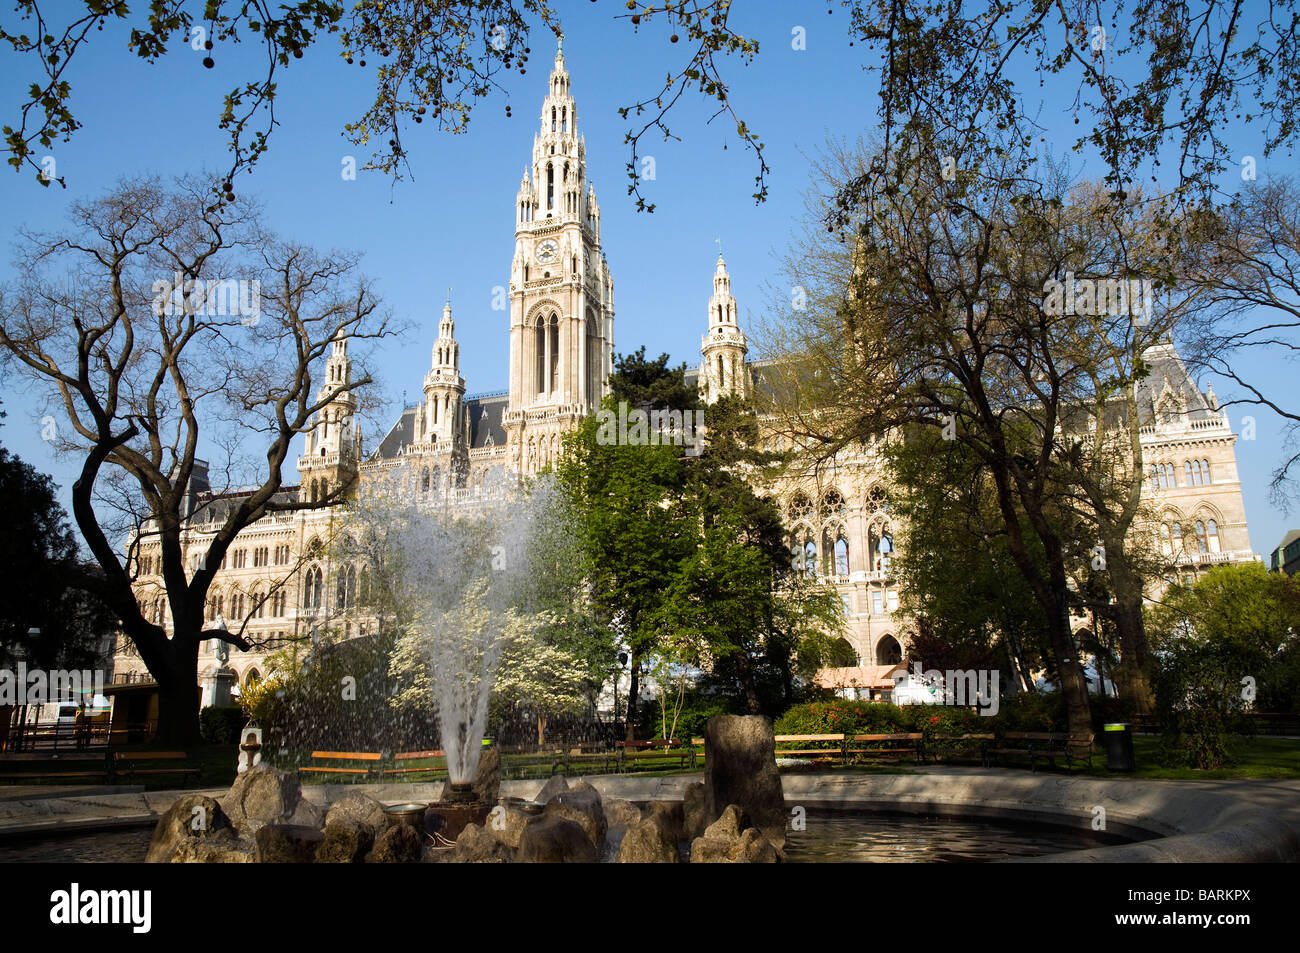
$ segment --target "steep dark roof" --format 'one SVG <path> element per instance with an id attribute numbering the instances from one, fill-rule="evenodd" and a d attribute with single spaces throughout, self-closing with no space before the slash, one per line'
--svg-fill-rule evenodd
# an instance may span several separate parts
<path id="1" fill-rule="evenodd" d="M 1294 529 L 1287 532 L 1282 540 L 1275 549 L 1274 552 L 1282 550 L 1300 538 L 1300 529 Z"/>
<path id="2" fill-rule="evenodd" d="M 474 449 L 491 445 L 504 446 L 506 442 L 506 435 L 502 423 L 508 400 L 507 393 L 492 396 L 466 399 L 465 404 L 469 418 L 470 432 L 470 448 Z"/>
<path id="3" fill-rule="evenodd" d="M 380 443 L 371 459 L 390 459 L 396 456 L 400 448 L 413 442 L 415 429 L 414 424 L 418 406 L 406 407 L 394 425 Z"/>
<path id="4" fill-rule="evenodd" d="M 1150 347 L 1143 356 L 1151 371 L 1137 386 L 1137 406 L 1142 426 L 1155 423 L 1162 399 L 1185 411 L 1188 422 L 1219 417 L 1219 412 L 1211 408 L 1171 343 L 1162 343 Z"/>

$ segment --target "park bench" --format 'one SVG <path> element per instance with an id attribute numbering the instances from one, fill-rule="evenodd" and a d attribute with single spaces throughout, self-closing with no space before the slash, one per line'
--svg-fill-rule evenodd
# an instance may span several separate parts
<path id="1" fill-rule="evenodd" d="M 332 774 L 369 777 L 379 773 L 382 754 L 377 752 L 356 752 L 312 751 L 311 756 L 314 762 L 331 762 L 327 764 L 314 764 L 298 767 L 299 773 Z M 347 762 L 340 766 L 334 762 Z"/>
<path id="2" fill-rule="evenodd" d="M 378 770 L 380 776 L 422 773 L 446 773 L 446 756 L 444 750 L 425 750 L 419 751 L 400 752 L 393 755 L 393 766 L 382 767 Z M 438 759 L 442 761 L 441 765 L 414 764 L 418 761 L 428 761 Z"/>
<path id="3" fill-rule="evenodd" d="M 854 745 L 864 745 L 868 747 L 846 747 L 845 754 L 855 762 L 866 760 L 873 760 L 881 757 L 898 756 L 899 761 L 905 755 L 911 755 L 918 764 L 924 759 L 923 734 L 918 732 L 904 733 L 862 734 L 853 735 L 847 740 Z"/>
<path id="4" fill-rule="evenodd" d="M 201 768 L 190 764 L 187 753 L 176 751 L 119 751 L 112 753 L 113 775 L 118 778 L 123 778 L 130 782 L 145 776 L 174 775 L 197 780 L 201 773 Z"/>
<path id="5" fill-rule="evenodd" d="M 987 767 L 994 757 L 1000 762 L 1003 756 L 1023 756 L 1029 758 L 1031 771 L 1035 771 L 1037 760 L 1046 760 L 1055 769 L 1057 758 L 1064 759 L 1068 771 L 1076 761 L 1091 763 L 1094 735 L 1090 734 L 1073 737 L 1065 733 L 1055 732 L 1007 732 L 999 738 L 989 743 L 985 749 L 984 763 Z"/>
<path id="6" fill-rule="evenodd" d="M 817 762 L 832 763 L 836 760 L 844 757 L 846 746 L 846 735 L 842 733 L 833 734 L 794 734 L 773 736 L 776 746 L 775 757 L 808 759 Z M 819 743 L 825 746 L 818 748 L 808 748 L 809 743 Z M 781 748 L 783 744 L 801 745 L 804 747 L 788 748 Z M 833 743 L 836 747 L 824 747 Z"/>
<path id="7" fill-rule="evenodd" d="M 983 761 L 985 756 L 985 749 L 992 746 L 997 739 L 994 733 L 968 733 L 960 735 L 942 735 L 936 738 L 934 743 L 928 752 L 932 761 L 938 762 L 941 757 L 945 760 L 957 758 L 966 758 Z"/>
<path id="8" fill-rule="evenodd" d="M 1260 713 L 1249 714 L 1248 719 L 1253 725 L 1257 733 L 1268 735 L 1300 735 L 1300 716 L 1288 713 Z"/>
<path id="9" fill-rule="evenodd" d="M 25 782 L 29 783 L 54 780 L 93 779 L 106 782 L 112 777 L 107 760 L 103 754 L 83 754 L 55 755 L 32 753 L 15 753 L 0 757 L 0 781 Z"/>
<path id="10" fill-rule="evenodd" d="M 684 767 L 694 763 L 695 754 L 692 749 L 681 745 L 676 739 L 649 739 L 648 740 L 620 741 L 616 743 L 617 764 L 620 771 L 625 770 L 629 762 L 671 760 L 676 759 L 679 766 Z"/>
<path id="11" fill-rule="evenodd" d="M 562 755 L 561 765 L 566 775 L 570 773 L 572 769 L 598 765 L 601 773 L 607 773 L 611 766 L 617 767 L 618 751 L 603 744 L 585 743 L 566 749 Z"/>
<path id="12" fill-rule="evenodd" d="M 523 745 L 501 746 L 503 777 L 525 777 L 532 776 L 532 770 L 536 769 L 548 776 L 562 772 L 565 758 L 565 750 L 558 745 Z"/>

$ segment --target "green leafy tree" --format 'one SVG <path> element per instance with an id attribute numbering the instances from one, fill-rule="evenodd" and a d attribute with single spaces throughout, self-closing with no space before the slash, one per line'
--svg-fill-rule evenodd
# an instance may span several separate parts
<path id="1" fill-rule="evenodd" d="M 493 704 L 506 711 L 526 710 L 536 718 L 538 745 L 545 744 L 545 734 L 548 722 L 553 717 L 581 712 L 589 699 L 589 676 L 584 669 L 583 661 L 547 636 L 546 618 L 531 620 L 532 624 L 523 627 L 508 643 L 503 653 L 500 670 L 495 684 Z"/>
<path id="2" fill-rule="evenodd" d="M 1276 671 L 1285 679 L 1285 664 L 1298 645 L 1296 631 L 1300 626 L 1300 579 L 1268 573 L 1261 563 L 1218 566 L 1189 587 L 1173 586 L 1159 605 L 1149 608 L 1149 625 L 1161 666 L 1158 699 L 1169 759 L 1198 768 L 1219 768 L 1227 755 L 1227 735 L 1234 716 L 1254 706 L 1259 683 L 1269 684 L 1271 674 Z"/>
<path id="3" fill-rule="evenodd" d="M 10 667 L 21 658 L 31 667 L 77 669 L 95 666 L 103 662 L 102 649 L 105 638 L 115 630 L 116 619 L 103 602 L 79 587 L 81 579 L 95 570 L 82 561 L 73 530 L 57 498 L 53 481 L 0 446 L 0 497 L 6 504 L 6 518 L 0 522 L 0 571 L 9 592 L 22 597 L 0 600 L 0 661 Z"/>
<path id="4" fill-rule="evenodd" d="M 598 442 L 599 418 L 593 414 L 566 438 L 565 452 L 556 472 L 573 508 L 582 514 L 578 535 L 582 542 L 581 559 L 593 616 L 612 637 L 611 641 L 628 648 L 630 671 L 626 710 L 629 732 L 635 724 L 643 670 L 663 637 L 655 615 L 679 565 L 693 546 L 694 532 L 682 501 L 684 479 L 678 446 L 623 446 Z M 606 409 L 616 406 L 612 397 L 605 400 Z"/>
<path id="5" fill-rule="evenodd" d="M 901 589 L 900 607 L 919 623 L 911 654 L 930 668 L 979 668 L 998 654 L 1008 660 L 1023 690 L 1034 690 L 1033 670 L 1051 658 L 1043 637 L 1046 628 L 1042 609 L 1008 551 L 994 489 L 977 457 L 956 441 L 944 440 L 938 432 L 915 428 L 900 439 L 887 442 L 883 450 L 896 490 L 890 501 L 902 527 L 899 551 L 892 564 Z"/>

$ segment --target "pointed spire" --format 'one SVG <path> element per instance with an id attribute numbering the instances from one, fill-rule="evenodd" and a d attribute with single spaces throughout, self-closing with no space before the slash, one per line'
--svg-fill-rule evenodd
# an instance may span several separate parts
<path id="1" fill-rule="evenodd" d="M 724 298 L 730 298 L 730 279 L 726 264 L 721 252 L 719 252 L 713 282 L 715 297 Z"/>

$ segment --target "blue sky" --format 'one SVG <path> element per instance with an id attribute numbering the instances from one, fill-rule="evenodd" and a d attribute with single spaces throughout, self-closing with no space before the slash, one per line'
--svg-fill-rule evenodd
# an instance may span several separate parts
<path id="1" fill-rule="evenodd" d="M 875 126 L 875 78 L 863 70 L 862 47 L 849 48 L 845 13 L 824 3 L 739 1 L 733 8 L 732 26 L 759 41 L 760 53 L 748 68 L 737 60 L 723 65 L 735 107 L 768 146 L 770 199 L 756 206 L 751 196 L 757 166 L 724 116 L 706 125 L 713 108 L 698 98 L 683 99 L 669 121 L 680 142 L 644 140 L 641 153 L 655 156 L 656 178 L 644 184 L 645 197 L 658 205 L 654 215 L 638 214 L 626 192 L 624 136 L 631 126 L 616 111 L 656 92 L 668 68 L 680 66 L 686 53 L 656 24 L 633 31 L 619 2 L 560 0 L 566 58 L 602 214 L 602 240 L 615 280 L 616 350 L 667 351 L 676 362 L 698 363 L 717 245 L 721 238 L 743 316 L 762 307 L 802 212 L 810 166 L 829 137 L 855 139 Z M 505 388 L 508 365 L 508 315 L 491 309 L 493 287 L 506 284 L 513 247 L 514 195 L 529 155 L 555 45 L 548 33 L 534 31 L 528 75 L 506 77 L 512 119 L 500 94 L 478 101 L 466 135 L 451 136 L 426 123 L 403 132 L 413 177 L 395 184 L 376 172 L 345 182 L 339 173 L 344 156 L 367 157 L 341 134 L 367 107 L 375 70 L 345 65 L 328 40 L 280 75 L 276 130 L 255 174 L 242 185 L 263 200 L 266 223 L 282 235 L 315 245 L 363 251 L 363 266 L 396 316 L 413 325 L 412 335 L 385 348 L 376 364 L 389 399 L 414 398 L 421 386 L 445 295 L 451 285 L 462 366 L 471 393 Z M 99 195 L 123 175 L 221 170 L 228 156 L 217 120 L 223 95 L 243 75 L 235 67 L 256 62 L 254 46 L 213 50 L 216 69 L 202 68 L 203 54 L 179 43 L 160 63 L 149 65 L 125 54 L 126 31 L 106 28 L 79 55 L 71 73 L 74 113 L 84 126 L 71 140 L 49 150 L 70 187 L 41 189 L 29 174 L 0 173 L 0 204 L 6 248 L 0 256 L 0 279 L 9 278 L 15 227 L 59 228 L 70 202 Z M 1257 440 L 1237 443 L 1252 545 L 1267 556 L 1290 523 L 1267 502 L 1267 476 L 1281 453 L 1278 423 L 1265 413 L 1232 409 L 1234 428 L 1244 411 L 1257 417 Z M 0 442 L 63 485 L 65 504 L 75 465 L 40 440 L 39 412 L 24 382 L 2 381 L 0 391 L 7 413 Z M 10 124 L 22 91 L 35 80 L 30 63 L 0 52 L 0 111 Z M 1044 109 L 1050 143 L 1064 152 L 1076 131 L 1063 109 Z M 1259 372 L 1279 393 L 1286 367 L 1266 359 Z M 792 49 L 794 28 L 803 27 L 807 49 Z M 1250 151 L 1251 132 L 1242 129 L 1243 150 Z M 1271 167 L 1258 150 L 1261 175 Z"/>

